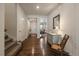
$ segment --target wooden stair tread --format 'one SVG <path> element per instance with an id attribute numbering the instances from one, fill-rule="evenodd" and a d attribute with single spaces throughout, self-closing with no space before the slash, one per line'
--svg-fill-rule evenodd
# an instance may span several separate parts
<path id="1" fill-rule="evenodd" d="M 17 54 L 21 48 L 21 43 L 17 43 L 17 41 L 13 41 L 13 39 L 12 39 L 7 35 L 9 34 L 5 32 L 5 55 L 8 56 L 13 56 Z"/>
<path id="2" fill-rule="evenodd" d="M 21 46 L 21 44 L 17 44 L 15 45 L 6 51 L 6 56 L 11 56 L 16 55 L 19 50 L 20 50 Z"/>
<path id="3" fill-rule="evenodd" d="M 7 38 L 5 41 L 6 43 L 12 40 L 13 39 Z"/>
<path id="4" fill-rule="evenodd" d="M 5 50 L 6 50 L 10 47 L 14 45 L 16 42 L 17 41 L 13 41 L 8 43 L 5 45 Z"/>

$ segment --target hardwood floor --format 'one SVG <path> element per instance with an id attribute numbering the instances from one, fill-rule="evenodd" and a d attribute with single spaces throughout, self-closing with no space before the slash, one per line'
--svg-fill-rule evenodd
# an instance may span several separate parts
<path id="1" fill-rule="evenodd" d="M 60 56 L 60 54 L 55 53 L 55 51 L 50 48 L 50 44 L 49 46 L 47 42 L 47 38 L 46 34 L 44 35 L 39 39 L 37 39 L 36 35 L 34 35 L 28 36 L 30 37 L 23 42 L 23 46 L 21 50 L 17 55 L 18 56 Z M 64 52 L 62 56 L 70 56 L 66 53 L 65 54 Z"/>
<path id="2" fill-rule="evenodd" d="M 46 36 L 39 39 L 37 39 L 35 35 L 33 35 L 31 36 L 23 42 L 23 46 L 21 51 L 19 52 L 18 56 L 49 56 L 47 55 L 51 56 L 49 55 L 55 55 L 49 50 L 49 46 L 47 44 L 47 40 Z"/>

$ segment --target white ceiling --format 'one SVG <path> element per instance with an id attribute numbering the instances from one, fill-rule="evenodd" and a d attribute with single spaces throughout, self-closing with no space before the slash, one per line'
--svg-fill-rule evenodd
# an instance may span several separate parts
<path id="1" fill-rule="evenodd" d="M 37 15 L 46 15 L 58 5 L 57 3 L 20 3 L 19 5 L 21 6 L 26 14 L 29 15 L 31 14 L 32 16 L 32 14 Z M 39 7 L 39 9 L 36 9 L 37 4 Z"/>

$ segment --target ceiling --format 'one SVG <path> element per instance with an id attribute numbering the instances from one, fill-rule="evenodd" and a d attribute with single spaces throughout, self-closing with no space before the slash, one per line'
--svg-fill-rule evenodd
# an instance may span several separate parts
<path id="1" fill-rule="evenodd" d="M 19 5 L 22 7 L 26 15 L 48 15 L 46 14 L 50 13 L 51 10 L 55 10 L 53 9 L 59 4 L 55 3 L 20 3 Z M 39 7 L 39 9 L 36 8 L 37 4 Z"/>

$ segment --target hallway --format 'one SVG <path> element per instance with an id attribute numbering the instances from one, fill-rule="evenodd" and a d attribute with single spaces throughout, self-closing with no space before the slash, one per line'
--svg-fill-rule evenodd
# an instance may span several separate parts
<path id="1" fill-rule="evenodd" d="M 23 49 L 19 52 L 18 56 L 45 56 L 52 55 L 50 56 L 55 55 L 51 52 L 50 51 L 49 49 L 50 49 L 48 45 L 47 44 L 46 34 L 45 37 L 38 39 L 37 40 L 36 36 L 32 36 L 27 39 L 23 42 Z M 51 53 L 52 53 L 52 54 L 51 55 Z"/>
<path id="2" fill-rule="evenodd" d="M 67 54 L 72 56 L 77 55 L 79 55 L 79 35 L 78 37 L 79 33 L 79 25 L 78 27 L 79 23 L 78 24 L 79 20 L 79 10 L 78 12 L 79 8 L 79 4 L 75 4 L 71 3 L 73 4 L 67 3 L 69 4 L 63 3 L 64 4 L 58 3 L 53 4 L 55 3 L 19 3 L 15 4 L 17 3 L 10 4 L 6 3 L 8 4 L 2 4 L 0 5 L 1 9 L 1 13 L 2 17 L 0 23 L 1 21 L 0 25 L 2 25 L 2 27 L 0 27 L 0 32 L 2 36 L 0 36 L 0 42 L 2 45 L 0 47 L 2 50 L 1 49 L 1 53 L 0 55 L 11 56 L 17 56 L 15 55 L 20 56 L 52 56 L 60 54 L 61 51 L 61 50 L 64 52 L 61 54 Z M 68 43 L 66 40 L 66 43 L 62 44 L 62 38 L 63 39 L 65 34 L 66 34 L 69 36 Z M 60 52 L 53 53 L 56 51 L 54 51 L 52 46 L 54 45 L 52 44 L 58 44 L 57 49 L 55 45 L 54 48 L 55 48 L 60 51 Z M 40 34 L 45 34 L 46 32 L 46 35 L 40 38 Z M 28 36 L 33 33 L 38 34 L 36 35 L 31 35 L 29 38 Z M 62 45 L 65 47 L 62 50 Z M 6 29 L 8 31 L 3 31 Z M 47 42 L 50 44 L 49 46 L 47 43 Z M 8 37 L 7 39 L 4 37 Z M 4 16 L 3 14 L 4 12 Z M 66 52 L 68 53 L 65 53 Z M 59 54 L 56 54 L 57 53 Z"/>

